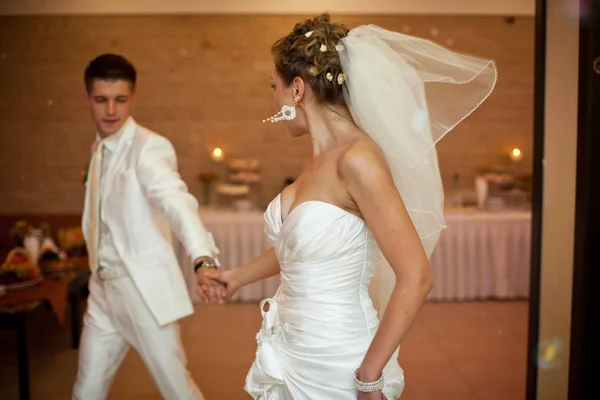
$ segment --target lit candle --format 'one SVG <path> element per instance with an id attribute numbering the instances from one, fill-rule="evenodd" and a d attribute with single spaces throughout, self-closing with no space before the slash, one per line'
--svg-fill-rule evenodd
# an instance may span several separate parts
<path id="1" fill-rule="evenodd" d="M 516 148 L 515 148 L 511 151 L 510 156 L 511 160 L 514 161 L 519 161 L 522 159 L 523 155 L 520 149 Z"/>
<path id="2" fill-rule="evenodd" d="M 219 162 L 223 160 L 224 158 L 224 153 L 222 149 L 217 147 L 212 152 L 211 157 L 214 161 Z"/>

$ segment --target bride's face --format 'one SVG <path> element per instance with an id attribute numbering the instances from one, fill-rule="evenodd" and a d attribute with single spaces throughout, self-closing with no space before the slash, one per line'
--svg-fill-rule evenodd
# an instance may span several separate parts
<path id="1" fill-rule="evenodd" d="M 292 106 L 296 106 L 296 118 L 292 120 L 284 120 L 283 122 L 291 135 L 295 137 L 303 136 L 308 133 L 306 121 L 302 107 L 297 105 L 294 99 L 300 89 L 297 86 L 293 81 L 291 85 L 287 85 L 277 72 L 274 69 L 271 80 L 271 86 L 274 92 L 274 103 L 276 112 L 280 111 L 284 105 Z"/>

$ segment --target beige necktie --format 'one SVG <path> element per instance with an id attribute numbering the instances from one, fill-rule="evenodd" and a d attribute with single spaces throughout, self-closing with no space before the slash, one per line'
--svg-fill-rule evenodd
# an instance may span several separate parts
<path id="1" fill-rule="evenodd" d="M 98 247 L 99 225 L 99 206 L 100 200 L 99 196 L 100 188 L 100 180 L 102 165 L 103 143 L 99 142 L 96 148 L 89 174 L 89 242 L 87 246 L 90 270 L 93 272 L 98 268 Z"/>

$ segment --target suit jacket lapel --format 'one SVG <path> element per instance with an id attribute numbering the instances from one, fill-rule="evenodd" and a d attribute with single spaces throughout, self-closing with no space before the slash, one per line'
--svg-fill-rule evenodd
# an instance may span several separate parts
<path id="1" fill-rule="evenodd" d="M 106 176 L 104 178 L 103 187 L 101 191 L 101 202 L 103 203 L 107 196 L 111 192 L 112 181 L 114 178 L 119 166 L 122 162 L 132 141 L 134 135 L 138 125 L 131 118 L 131 121 L 127 122 L 128 125 L 123 132 L 122 136 L 119 140 L 106 172 Z"/>

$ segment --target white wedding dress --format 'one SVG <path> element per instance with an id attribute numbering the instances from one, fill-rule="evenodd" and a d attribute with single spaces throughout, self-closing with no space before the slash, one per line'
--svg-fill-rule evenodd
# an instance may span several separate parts
<path id="1" fill-rule="evenodd" d="M 247 376 L 245 388 L 256 400 L 354 400 L 358 397 L 353 382 L 354 371 L 361 364 L 379 324 L 378 317 L 369 294 L 369 285 L 377 269 L 371 291 L 383 313 L 394 287 L 395 276 L 389 264 L 380 259 L 381 254 L 375 241 L 363 220 L 334 205 L 318 201 L 301 202 L 282 222 L 280 194 L 270 204 L 265 214 L 265 230 L 281 265 L 281 284 L 275 296 L 262 302 L 263 325 L 257 336 L 258 346 L 256 358 Z M 497 79 L 496 65 L 493 61 L 455 53 L 430 41 L 390 31 L 370 24 L 353 28 L 336 46 L 344 76 L 344 98 L 355 122 L 382 150 L 395 183 L 422 243 L 426 256 L 430 257 L 444 227 L 444 192 L 435 149 L 435 144 L 483 103 L 494 89 Z M 404 387 L 404 377 L 395 353 L 384 368 L 384 395 L 390 399 L 398 399 Z"/>
<path id="2" fill-rule="evenodd" d="M 257 336 L 258 347 L 256 358 L 246 378 L 245 390 L 255 399 L 268 400 L 355 400 L 358 396 L 353 383 L 354 372 L 360 365 L 380 323 L 367 290 L 380 254 L 372 235 L 362 219 L 332 204 L 319 201 L 304 202 L 295 207 L 283 222 L 281 216 L 280 194 L 271 203 L 265 212 L 265 231 L 275 251 L 281 267 L 281 284 L 275 296 L 262 302 L 263 324 Z M 398 399 L 404 387 L 404 374 L 398 363 L 396 352 L 384 368 L 384 394 L 390 399 Z"/>

